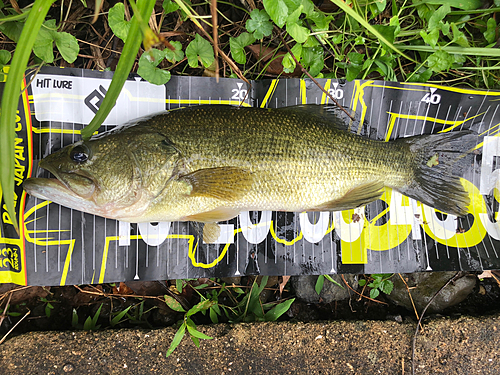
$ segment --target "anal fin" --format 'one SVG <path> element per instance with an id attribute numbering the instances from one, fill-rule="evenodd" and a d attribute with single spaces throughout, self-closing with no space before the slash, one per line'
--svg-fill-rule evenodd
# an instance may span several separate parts
<path id="1" fill-rule="evenodd" d="M 221 207 L 210 211 L 204 212 L 186 217 L 184 220 L 202 222 L 207 223 L 223 221 L 232 219 L 240 213 L 240 211 L 234 209 Z"/>
<path id="2" fill-rule="evenodd" d="M 380 198 L 383 193 L 384 182 L 379 181 L 374 181 L 359 185 L 351 189 L 342 197 L 338 199 L 330 201 L 315 207 L 315 210 L 320 211 L 339 211 L 357 208 L 358 207 L 363 206 Z"/>

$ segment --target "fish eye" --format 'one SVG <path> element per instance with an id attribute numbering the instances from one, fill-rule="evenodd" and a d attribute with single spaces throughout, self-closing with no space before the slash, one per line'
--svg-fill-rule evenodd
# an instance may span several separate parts
<path id="1" fill-rule="evenodd" d="M 71 160 L 72 160 L 78 163 L 82 163 L 88 160 L 90 152 L 87 146 L 86 146 L 82 144 L 75 147 L 71 150 L 70 155 Z"/>

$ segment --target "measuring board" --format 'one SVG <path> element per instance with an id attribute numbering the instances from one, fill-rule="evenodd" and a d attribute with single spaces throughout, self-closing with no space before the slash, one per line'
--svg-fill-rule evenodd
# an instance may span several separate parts
<path id="1" fill-rule="evenodd" d="M 22 189 L 22 181 L 29 177 L 49 177 L 48 173 L 36 165 L 43 157 L 80 139 L 80 131 L 94 116 L 110 84 L 112 73 L 76 69 L 45 67 L 34 77 L 27 73 L 24 85 L 33 80 L 20 97 L 16 122 L 15 158 L 16 210 L 21 234 L 18 238 L 2 203 L 2 231 L 0 241 L 0 281 L 28 285 L 56 285 L 203 277 L 225 277 L 250 274 L 287 275 L 349 273 L 380 273 L 452 270 L 500 269 L 500 227 L 498 215 L 500 198 L 500 128 L 500 91 L 463 89 L 427 84 L 319 79 L 319 83 L 357 117 L 351 130 L 364 136 L 383 141 L 415 135 L 471 129 L 477 133 L 477 144 L 467 169 L 462 171 L 462 181 L 471 198 L 468 216 L 461 218 L 443 214 L 387 188 L 380 199 L 359 209 L 339 212 L 292 213 L 286 212 L 244 212 L 232 220 L 221 223 L 221 234 L 216 244 L 204 244 L 190 222 L 129 224 L 84 213 L 26 195 Z M 277 79 L 251 82 L 251 86 L 240 80 L 174 76 L 165 86 L 153 86 L 139 77 L 130 75 L 115 106 L 99 131 L 105 131 L 138 117 L 167 109 L 203 104 L 223 104 L 264 107 L 281 107 L 307 103 L 330 104 L 329 99 L 310 79 Z"/>

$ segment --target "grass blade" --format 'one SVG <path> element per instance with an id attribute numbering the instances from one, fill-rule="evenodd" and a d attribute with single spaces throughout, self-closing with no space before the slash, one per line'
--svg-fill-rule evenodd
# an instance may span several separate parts
<path id="1" fill-rule="evenodd" d="M 451 54 L 456 54 L 476 56 L 500 57 L 500 49 L 496 48 L 489 48 L 469 47 L 449 46 L 445 46 L 434 48 L 430 46 L 416 45 L 406 45 L 398 47 L 401 49 L 417 51 L 430 52 L 435 52 L 439 50 L 447 52 Z"/>
<path id="2" fill-rule="evenodd" d="M 0 122 L 0 184 L 3 195 L 4 202 L 15 229 L 19 234 L 19 230 L 14 206 L 14 151 L 15 133 L 14 128 L 16 112 L 18 104 L 22 80 L 39 30 L 54 0 L 36 0 L 23 28 L 20 38 L 17 44 L 2 96 Z"/>
<path id="3" fill-rule="evenodd" d="M 330 0 L 340 8 L 348 15 L 355 19 L 361 25 L 374 35 L 382 42 L 397 53 L 409 60 L 413 62 L 418 63 L 417 62 L 405 54 L 392 43 L 389 41 L 360 15 L 353 9 L 342 0 Z"/>
<path id="4" fill-rule="evenodd" d="M 119 313 L 112 319 L 110 323 L 112 327 L 113 327 L 119 323 L 120 323 L 121 319 L 125 316 L 132 306 L 133 305 L 129 306 L 124 310 Z"/>
<path id="5" fill-rule="evenodd" d="M 319 275 L 316 282 L 315 286 L 315 290 L 318 295 L 320 294 L 323 288 L 324 282 L 324 275 Z"/>
<path id="6" fill-rule="evenodd" d="M 292 298 L 292 299 L 282 302 L 277 305 L 267 312 L 264 317 L 265 321 L 275 321 L 289 309 L 291 305 L 295 300 L 295 298 Z"/>
<path id="7" fill-rule="evenodd" d="M 84 128 L 81 133 L 83 139 L 89 139 L 95 130 L 97 130 L 106 118 L 114 106 L 119 95 L 135 61 L 142 39 L 141 27 L 137 17 L 133 17 L 131 21 L 130 28 L 126 42 L 123 48 L 122 53 L 108 90 L 99 109 L 89 125 Z M 140 11 L 140 15 L 142 19 L 149 20 L 156 0 L 143 0 L 137 2 L 137 6 Z"/>
<path id="8" fill-rule="evenodd" d="M 169 357 L 180 343 L 184 335 L 186 328 L 186 323 L 183 323 L 179 328 L 175 335 L 171 344 L 167 352 L 166 353 L 166 357 Z"/>

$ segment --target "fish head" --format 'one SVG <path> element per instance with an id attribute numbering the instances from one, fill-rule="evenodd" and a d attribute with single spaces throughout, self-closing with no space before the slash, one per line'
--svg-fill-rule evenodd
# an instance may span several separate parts
<path id="1" fill-rule="evenodd" d="M 77 142 L 49 155 L 40 161 L 39 166 L 53 174 L 56 178 L 30 178 L 24 182 L 24 188 L 30 195 L 55 202 L 71 208 L 106 217 L 119 219 L 124 210 L 129 210 L 140 202 L 142 194 L 141 183 L 141 171 L 125 144 L 116 137 L 106 137 L 106 138 Z M 145 207 L 134 207 L 135 210 L 143 210 Z"/>

